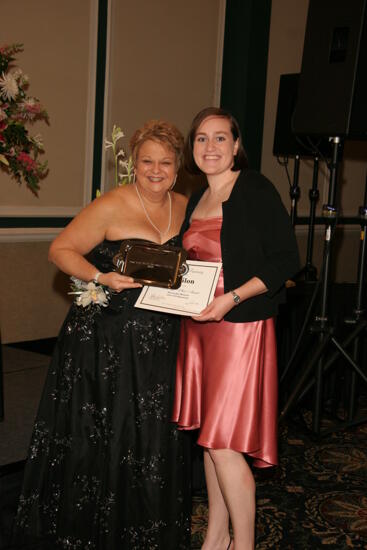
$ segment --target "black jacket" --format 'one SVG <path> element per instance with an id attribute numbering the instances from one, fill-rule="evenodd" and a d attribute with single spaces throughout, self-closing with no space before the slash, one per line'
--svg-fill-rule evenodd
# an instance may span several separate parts
<path id="1" fill-rule="evenodd" d="M 297 245 L 290 219 L 277 191 L 271 182 L 261 174 L 251 170 L 243 170 L 237 179 L 228 200 L 222 203 L 223 217 L 221 233 L 221 248 L 223 267 L 224 291 L 227 292 L 240 286 L 255 276 L 262 280 L 268 289 L 268 292 L 246 300 L 227 313 L 224 319 L 231 322 L 246 322 L 266 319 L 277 314 L 279 304 L 285 301 L 285 291 L 284 282 L 299 270 L 299 261 Z M 188 204 L 184 221 L 181 230 L 181 238 L 189 226 L 192 213 L 206 188 L 192 196 Z"/>

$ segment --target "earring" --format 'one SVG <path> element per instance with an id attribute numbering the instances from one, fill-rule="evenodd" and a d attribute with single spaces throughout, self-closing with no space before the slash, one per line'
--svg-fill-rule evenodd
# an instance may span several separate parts
<path id="1" fill-rule="evenodd" d="M 176 183 L 177 179 L 177 173 L 170 188 L 168 189 L 171 190 L 174 188 L 174 187 Z"/>

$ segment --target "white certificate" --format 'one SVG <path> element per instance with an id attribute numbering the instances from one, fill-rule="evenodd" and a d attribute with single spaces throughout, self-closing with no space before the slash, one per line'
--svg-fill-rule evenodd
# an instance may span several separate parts
<path id="1" fill-rule="evenodd" d="M 150 286 L 144 286 L 134 307 L 187 316 L 198 315 L 213 299 L 221 269 L 222 264 L 219 262 L 207 262 L 192 260 L 186 262 L 189 271 L 183 276 L 180 288 L 175 290 Z"/>

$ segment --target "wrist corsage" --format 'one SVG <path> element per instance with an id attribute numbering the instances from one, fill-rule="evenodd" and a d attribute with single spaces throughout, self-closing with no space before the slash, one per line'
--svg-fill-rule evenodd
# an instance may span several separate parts
<path id="1" fill-rule="evenodd" d="M 107 287 L 94 282 L 86 282 L 71 276 L 71 290 L 68 294 L 72 295 L 76 295 L 75 303 L 79 306 L 86 307 L 90 305 L 90 304 L 99 305 L 103 307 L 107 307 L 109 303 L 110 297 L 110 292 Z"/>

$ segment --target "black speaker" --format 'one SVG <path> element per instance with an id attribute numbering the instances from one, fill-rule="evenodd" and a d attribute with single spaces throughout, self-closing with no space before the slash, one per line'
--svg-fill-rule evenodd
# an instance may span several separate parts
<path id="1" fill-rule="evenodd" d="M 367 86 L 367 67 L 366 0 L 310 0 L 306 29 L 301 73 L 298 88 L 298 94 L 293 121 L 293 129 L 295 133 L 348 137 L 355 139 L 367 139 L 367 106 L 366 102 Z"/>
<path id="2" fill-rule="evenodd" d="M 299 73 L 285 74 L 280 76 L 276 122 L 274 135 L 273 154 L 276 156 L 292 157 L 297 155 L 301 157 L 310 157 L 318 154 L 327 158 L 331 157 L 332 148 L 327 138 L 323 138 L 319 136 L 296 136 L 293 131 L 293 120 L 298 91 Z"/>

